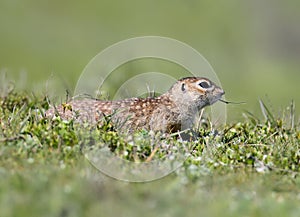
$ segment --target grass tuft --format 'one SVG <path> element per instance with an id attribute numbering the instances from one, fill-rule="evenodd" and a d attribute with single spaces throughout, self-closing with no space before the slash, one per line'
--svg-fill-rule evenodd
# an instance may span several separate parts
<path id="1" fill-rule="evenodd" d="M 174 204 L 184 202 L 212 216 L 221 214 L 215 211 L 230 206 L 232 207 L 224 212 L 222 216 L 240 216 L 245 212 L 264 213 L 267 208 L 276 208 L 280 203 L 281 210 L 268 213 L 274 215 L 284 215 L 299 211 L 298 206 L 300 191 L 299 168 L 300 158 L 300 134 L 296 120 L 294 102 L 278 117 L 271 113 L 269 108 L 260 100 L 261 109 L 266 119 L 261 120 L 250 112 L 244 113 L 245 121 L 228 124 L 217 129 L 203 126 L 198 130 L 199 136 L 195 141 L 182 141 L 176 136 L 155 135 L 151 132 L 141 130 L 129 135 L 116 132 L 108 119 L 104 125 L 91 128 L 78 127 L 73 120 L 66 121 L 58 117 L 47 119 L 42 115 L 49 107 L 45 97 L 36 97 L 27 93 L 10 92 L 0 97 L 0 176 L 0 209 L 6 216 L 19 215 L 28 216 L 47 215 L 67 215 L 90 216 L 99 212 L 98 203 L 106 215 L 118 214 L 118 210 L 109 211 L 106 207 L 113 207 L 117 201 L 121 209 L 129 211 L 131 206 L 145 200 L 157 208 L 157 214 L 163 214 L 165 208 L 170 208 L 175 214 L 182 213 L 182 209 L 175 209 Z M 167 178 L 143 186 L 118 183 L 94 171 L 84 158 L 83 149 L 108 147 L 115 155 L 128 161 L 138 162 L 171 159 L 174 154 L 188 150 L 183 166 Z M 145 204 L 136 209 L 146 209 Z M 214 204 L 210 207 L 207 200 Z M 99 183 L 99 175 L 101 180 L 107 180 Z M 253 208 L 244 208 L 251 205 Z M 229 202 L 226 198 L 231 198 Z"/>

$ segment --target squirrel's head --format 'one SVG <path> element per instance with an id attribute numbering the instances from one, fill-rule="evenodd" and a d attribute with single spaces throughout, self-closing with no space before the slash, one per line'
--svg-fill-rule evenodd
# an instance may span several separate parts
<path id="1" fill-rule="evenodd" d="M 189 107 L 197 108 L 199 110 L 206 106 L 211 105 L 221 99 L 222 95 L 225 94 L 224 90 L 208 79 L 201 77 L 187 77 L 179 80 L 172 86 L 168 92 L 171 96 L 173 100 L 177 105 L 181 105 Z"/>

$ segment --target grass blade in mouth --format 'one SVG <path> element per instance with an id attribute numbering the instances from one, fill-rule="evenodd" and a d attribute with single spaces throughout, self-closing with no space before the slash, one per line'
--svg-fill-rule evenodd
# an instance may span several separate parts
<path id="1" fill-rule="evenodd" d="M 221 99 L 218 100 L 226 104 L 246 104 L 246 102 L 236 102 L 228 101 Z"/>

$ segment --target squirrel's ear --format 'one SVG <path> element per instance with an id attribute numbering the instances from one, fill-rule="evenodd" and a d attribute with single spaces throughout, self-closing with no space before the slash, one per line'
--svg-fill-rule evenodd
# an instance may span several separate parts
<path id="1" fill-rule="evenodd" d="M 181 86 L 181 90 L 184 91 L 186 90 L 185 87 L 186 89 L 185 84 L 186 83 L 182 83 Z"/>

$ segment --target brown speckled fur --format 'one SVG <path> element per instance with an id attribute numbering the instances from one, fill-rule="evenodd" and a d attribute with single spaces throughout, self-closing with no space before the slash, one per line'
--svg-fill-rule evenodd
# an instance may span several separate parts
<path id="1" fill-rule="evenodd" d="M 199 110 L 206 106 L 213 104 L 221 98 L 224 93 L 222 89 L 206 78 L 194 77 L 189 77 L 178 80 L 165 94 L 155 98 L 132 98 L 115 101 L 103 101 L 92 99 L 72 100 L 65 104 L 55 107 L 51 107 L 46 113 L 46 117 L 52 117 L 58 115 L 65 119 L 73 118 L 80 123 L 85 122 L 93 124 L 103 121 L 103 116 L 107 116 L 111 115 L 112 121 L 118 127 L 131 130 L 145 128 L 143 129 L 166 132 L 175 132 L 191 126 Z M 205 82 L 209 86 L 205 88 L 201 87 L 200 82 Z"/>

